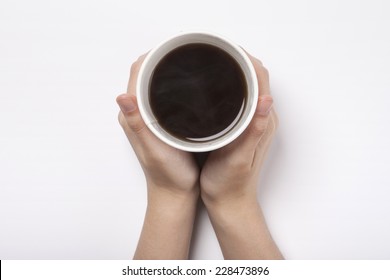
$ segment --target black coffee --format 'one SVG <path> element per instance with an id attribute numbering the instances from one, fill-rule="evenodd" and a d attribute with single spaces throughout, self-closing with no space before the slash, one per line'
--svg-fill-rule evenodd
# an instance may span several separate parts
<path id="1" fill-rule="evenodd" d="M 149 98 L 152 111 L 161 127 L 174 136 L 189 141 L 206 141 L 220 136 L 229 131 L 239 119 L 244 107 L 247 91 L 247 87 L 244 74 L 237 62 L 225 51 L 212 45 L 197 43 L 195 44 L 188 44 L 177 48 L 168 53 L 157 65 L 153 74 L 150 85 Z"/>

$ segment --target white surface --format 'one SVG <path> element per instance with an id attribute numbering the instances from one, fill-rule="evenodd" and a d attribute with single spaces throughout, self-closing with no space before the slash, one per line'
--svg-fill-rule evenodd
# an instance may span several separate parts
<path id="1" fill-rule="evenodd" d="M 116 96 L 125 91 L 131 62 L 162 40 L 182 30 L 206 29 L 223 34 L 263 60 L 271 74 L 272 89 L 280 119 L 280 128 L 262 174 L 259 196 L 272 233 L 285 256 L 291 259 L 390 259 L 390 253 L 390 171 L 389 125 L 390 117 L 390 15 L 389 2 L 384 0 L 346 1 L 335 0 L 325 1 L 168 1 L 51 1 L 47 0 L 27 1 L 1 0 L 0 8 L 0 259 L 113 259 L 130 258 L 134 251 L 142 224 L 145 207 L 145 183 L 141 169 L 117 122 Z M 205 211 L 201 210 L 196 227 L 191 258 L 212 259 L 221 258 L 220 250 Z"/>

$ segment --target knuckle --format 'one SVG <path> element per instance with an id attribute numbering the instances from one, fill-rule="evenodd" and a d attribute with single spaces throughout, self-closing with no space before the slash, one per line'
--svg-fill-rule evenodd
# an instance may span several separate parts
<path id="1" fill-rule="evenodd" d="M 252 56 L 251 59 L 251 60 L 256 72 L 262 71 L 261 70 L 261 69 L 263 66 L 262 62 L 258 59 L 257 58 Z"/>
<path id="2" fill-rule="evenodd" d="M 276 127 L 274 123 L 273 123 L 269 125 L 269 129 L 267 131 L 265 136 L 267 137 L 265 138 L 273 137 L 275 135 L 276 131 Z"/>
<path id="3" fill-rule="evenodd" d="M 129 129 L 135 134 L 139 134 L 145 129 L 146 125 L 141 121 L 137 118 L 134 118 L 133 114 L 132 116 L 132 112 L 124 114 L 124 113 L 120 111 L 118 115 L 118 120 L 119 122 L 122 127 L 123 128 L 128 130 Z"/>
<path id="4" fill-rule="evenodd" d="M 133 74 L 138 72 L 146 56 L 146 54 L 142 54 L 144 55 L 139 56 L 135 62 L 133 62 L 130 68 L 130 74 Z"/>
<path id="5" fill-rule="evenodd" d="M 120 111 L 119 110 L 118 116 L 118 120 L 119 124 L 123 127 L 125 126 L 126 122 L 125 118 L 122 112 Z"/>
<path id="6" fill-rule="evenodd" d="M 246 177 L 250 173 L 251 169 L 251 161 L 248 161 L 247 157 L 246 159 L 242 159 L 236 162 L 235 167 L 238 171 L 239 169 L 239 174 L 241 174 L 241 176 Z"/>
<path id="7" fill-rule="evenodd" d="M 248 53 L 247 54 L 254 65 L 256 67 L 261 67 L 263 65 L 262 61 L 258 58 Z"/>
<path id="8" fill-rule="evenodd" d="M 133 132 L 134 134 L 139 135 L 146 129 L 146 125 L 144 123 L 138 122 L 133 123 L 129 124 L 129 126 Z"/>
<path id="9" fill-rule="evenodd" d="M 255 120 L 251 127 L 252 134 L 253 133 L 255 136 L 259 136 L 263 134 L 267 129 L 268 125 L 268 121 L 264 120 Z"/>
<path id="10" fill-rule="evenodd" d="M 133 62 L 130 69 L 130 74 L 134 74 L 134 73 L 138 72 L 140 66 L 140 62 L 138 60 L 134 62 Z"/>
<path id="11" fill-rule="evenodd" d="M 146 152 L 144 153 L 143 154 L 143 161 L 144 165 L 147 170 L 153 170 L 156 168 L 157 168 L 161 171 L 164 167 L 169 159 L 163 153 L 155 152 L 149 153 L 151 152 Z"/>
<path id="12" fill-rule="evenodd" d="M 276 132 L 277 128 L 277 124 L 278 125 L 273 117 L 271 117 L 266 130 L 264 133 L 264 137 L 268 139 L 269 138 L 274 136 Z"/>
<path id="13" fill-rule="evenodd" d="M 263 78 L 267 80 L 269 80 L 269 73 L 268 69 L 263 66 L 260 68 L 260 73 L 262 77 Z"/>
<path id="14" fill-rule="evenodd" d="M 273 123 L 273 127 L 275 131 L 278 129 L 279 125 L 279 118 L 276 113 L 273 112 L 272 117 Z"/>
<path id="15" fill-rule="evenodd" d="M 137 60 L 137 62 L 141 64 L 142 62 L 145 58 L 147 54 L 146 53 L 141 55 L 140 55 Z"/>
<path id="16" fill-rule="evenodd" d="M 149 161 L 156 165 L 161 166 L 162 166 L 167 162 L 167 158 L 166 158 L 165 154 L 156 152 L 151 154 L 150 153 L 150 157 Z"/>
<path id="17" fill-rule="evenodd" d="M 262 61 L 260 59 L 256 58 L 255 59 L 259 66 L 260 64 L 261 68 L 263 65 Z"/>
<path id="18" fill-rule="evenodd" d="M 128 124 L 130 128 L 135 134 L 139 134 L 144 130 L 145 126 L 143 123 L 137 122 L 128 122 Z"/>
<path id="19" fill-rule="evenodd" d="M 245 177 L 248 172 L 249 174 L 251 167 L 251 161 L 248 160 L 248 157 L 245 157 L 241 155 L 239 155 L 239 156 L 227 158 L 227 169 L 230 170 L 236 174 Z"/>

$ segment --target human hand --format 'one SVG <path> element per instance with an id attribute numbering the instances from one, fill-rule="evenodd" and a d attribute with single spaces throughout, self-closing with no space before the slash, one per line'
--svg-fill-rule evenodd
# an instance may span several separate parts
<path id="1" fill-rule="evenodd" d="M 255 69 L 259 85 L 259 97 L 256 112 L 250 124 L 243 134 L 230 144 L 210 153 L 202 169 L 200 180 L 202 197 L 205 203 L 236 203 L 245 199 L 245 203 L 256 200 L 256 189 L 259 172 L 268 150 L 272 139 L 277 127 L 277 117 L 275 112 L 272 108 L 273 100 L 270 94 L 269 85 L 269 76 L 267 71 L 259 60 L 251 56 L 250 57 Z"/>
<path id="2" fill-rule="evenodd" d="M 121 109 L 119 116 L 119 121 L 136 154 L 145 174 L 147 184 L 149 188 L 163 188 L 168 191 L 176 193 L 193 192 L 198 192 L 199 169 L 192 154 L 187 152 L 181 151 L 166 144 L 156 137 L 147 127 L 142 118 L 138 109 L 135 90 L 138 72 L 146 55 L 143 55 L 132 65 L 131 70 L 127 93 L 117 97 L 117 102 Z"/>
<path id="3" fill-rule="evenodd" d="M 174 148 L 159 140 L 148 128 L 142 118 L 138 109 L 135 90 L 138 73 L 145 56 L 142 56 L 132 65 L 127 93 L 117 97 L 117 102 L 121 109 L 119 116 L 119 121 L 136 154 L 144 172 L 147 184 L 148 204 L 143 227 L 134 258 L 139 259 L 186 259 L 188 255 L 199 192 L 199 169 L 192 154 Z"/>
<path id="4" fill-rule="evenodd" d="M 277 117 L 275 112 L 272 108 L 273 99 L 270 95 L 268 71 L 263 66 L 261 62 L 255 58 L 250 56 L 255 69 L 259 85 L 259 98 L 255 115 L 247 129 L 234 141 L 228 145 L 210 153 L 202 169 L 200 179 L 202 199 L 207 209 L 225 259 L 282 259 L 283 257 L 273 240 L 267 226 L 257 199 L 257 183 L 261 167 L 266 155 L 277 126 Z"/>

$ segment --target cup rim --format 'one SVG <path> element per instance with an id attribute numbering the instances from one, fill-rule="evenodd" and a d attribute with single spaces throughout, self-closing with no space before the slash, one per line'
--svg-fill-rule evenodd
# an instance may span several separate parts
<path id="1" fill-rule="evenodd" d="M 182 32 L 170 37 L 156 45 L 146 56 L 140 68 L 136 83 L 136 92 L 138 103 L 138 107 L 142 118 L 147 126 L 152 132 L 157 137 L 162 141 L 171 146 L 178 149 L 190 152 L 205 152 L 218 149 L 230 143 L 240 136 L 247 127 L 252 119 L 257 105 L 258 97 L 258 83 L 256 73 L 253 65 L 245 51 L 233 42 L 225 37 L 214 33 L 199 31 L 193 31 L 189 32 Z M 243 110 L 246 114 L 245 119 L 238 125 L 221 137 L 209 142 L 191 142 L 182 140 L 171 135 L 160 127 L 155 119 L 151 118 L 145 107 L 145 99 L 149 98 L 149 92 L 143 94 L 143 84 L 145 77 L 145 72 L 151 61 L 157 54 L 159 62 L 166 54 L 158 56 L 159 50 L 174 40 L 180 40 L 180 38 L 193 37 L 199 36 L 206 37 L 216 40 L 233 49 L 235 53 L 243 60 L 239 61 L 228 52 L 236 61 L 242 69 L 245 64 L 247 72 L 243 70 L 248 89 L 248 99 L 251 98 L 250 104 L 245 104 L 250 108 Z M 188 44 L 188 43 L 182 44 L 174 44 L 173 47 L 169 48 L 167 53 L 180 46 Z M 221 50 L 228 51 L 221 47 Z"/>

